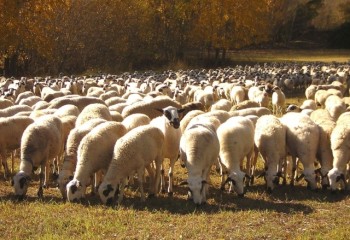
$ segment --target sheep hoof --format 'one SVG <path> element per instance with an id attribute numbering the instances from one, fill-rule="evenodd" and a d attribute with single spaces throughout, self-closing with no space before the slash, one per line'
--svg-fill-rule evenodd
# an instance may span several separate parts
<path id="1" fill-rule="evenodd" d="M 38 192 L 37 193 L 37 194 L 39 198 L 43 198 L 43 188 L 39 188 Z"/>
<path id="2" fill-rule="evenodd" d="M 168 192 L 168 196 L 171 197 L 173 197 L 173 192 Z"/>
<path id="3" fill-rule="evenodd" d="M 255 181 L 254 176 L 252 176 L 250 180 L 250 185 L 253 185 L 254 183 L 254 179 Z"/>
<path id="4" fill-rule="evenodd" d="M 150 199 L 155 197 L 155 194 L 153 193 L 151 194 L 149 194 L 148 197 Z"/>
<path id="5" fill-rule="evenodd" d="M 244 193 L 240 194 L 238 194 L 239 199 L 240 198 L 244 198 Z"/>

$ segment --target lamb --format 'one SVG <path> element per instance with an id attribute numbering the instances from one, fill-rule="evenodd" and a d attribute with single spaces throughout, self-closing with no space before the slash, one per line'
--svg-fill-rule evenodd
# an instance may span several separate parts
<path id="1" fill-rule="evenodd" d="M 337 121 L 335 127 L 332 132 L 331 137 L 331 145 L 332 153 L 334 158 L 333 163 L 333 167 L 328 173 L 330 188 L 333 192 L 337 189 L 338 185 L 342 180 L 344 184 L 347 184 L 346 181 L 347 164 L 348 164 L 350 157 L 349 143 L 350 141 L 350 114 L 342 114 Z"/>
<path id="2" fill-rule="evenodd" d="M 272 90 L 273 91 L 272 98 L 273 114 L 278 115 L 283 115 L 283 111 L 285 103 L 285 96 L 284 94 L 279 87 L 275 86 Z"/>
<path id="3" fill-rule="evenodd" d="M 334 121 L 337 121 L 338 117 L 343 113 L 346 111 L 346 106 L 344 102 L 343 102 L 341 98 L 335 95 L 331 95 L 326 99 L 325 104 L 325 109 L 327 109 L 330 115 Z"/>
<path id="4" fill-rule="evenodd" d="M 176 161 L 178 157 L 181 134 L 179 115 L 184 109 L 178 109 L 174 107 L 170 106 L 162 109 L 157 109 L 164 114 L 163 115 L 152 120 L 150 124 L 160 129 L 164 136 L 163 152 L 164 158 L 168 158 L 170 161 L 168 174 L 169 178 L 168 195 L 171 196 L 173 195 L 173 172 Z M 162 163 L 162 167 L 161 188 L 162 192 L 166 192 L 165 191 L 164 167 Z"/>
<path id="5" fill-rule="evenodd" d="M 39 197 L 43 197 L 43 187 L 47 186 L 48 180 L 50 160 L 57 156 L 62 148 L 62 125 L 61 120 L 57 117 L 49 114 L 48 116 L 44 116 L 38 119 L 27 127 L 23 133 L 21 140 L 21 160 L 19 172 L 13 177 L 13 184 L 15 191 L 15 195 L 21 200 L 25 197 L 33 170 L 40 166 L 41 167 L 39 188 L 37 193 Z"/>
<path id="6" fill-rule="evenodd" d="M 252 107 L 254 108 L 249 108 L 245 109 L 232 111 L 232 109 L 229 113 L 231 117 L 236 116 L 241 116 L 254 115 L 258 116 L 267 115 L 271 114 L 271 112 L 268 108 L 262 107 Z"/>
<path id="7" fill-rule="evenodd" d="M 28 111 L 32 111 L 32 108 L 28 106 L 24 105 L 16 105 L 8 107 L 4 109 L 1 109 L 0 112 L 0 117 L 9 117 L 14 115 L 20 112 Z"/>
<path id="8" fill-rule="evenodd" d="M 219 121 L 214 118 L 210 121 L 203 118 L 200 122 L 195 120 L 190 122 L 182 136 L 180 142 L 180 159 L 185 165 L 188 171 L 188 177 L 187 181 L 189 188 L 188 197 L 193 200 L 195 204 L 199 205 L 205 202 L 208 191 L 208 186 L 207 186 L 209 179 L 210 168 L 217 159 L 219 155 L 220 146 L 216 131 L 217 127 L 220 125 Z"/>
<path id="9" fill-rule="evenodd" d="M 133 129 L 140 126 L 147 125 L 151 122 L 151 120 L 147 115 L 139 113 L 135 113 L 135 114 L 130 115 L 123 120 L 122 123 L 126 128 L 128 132 Z"/>
<path id="10" fill-rule="evenodd" d="M 254 139 L 255 144 L 260 152 L 265 163 L 265 171 L 264 176 L 266 181 L 267 191 L 271 192 L 278 183 L 279 181 L 279 177 L 282 173 L 282 168 L 284 165 L 286 154 L 286 127 L 282 124 L 278 118 L 272 115 L 266 115 L 259 118 L 256 124 Z"/>
<path id="11" fill-rule="evenodd" d="M 78 157 L 76 169 L 73 180 L 70 181 L 66 186 L 67 196 L 67 200 L 71 202 L 73 201 L 77 201 L 85 197 L 86 188 L 90 181 L 90 176 L 100 170 L 105 171 L 107 170 L 113 155 L 113 149 L 114 145 L 119 138 L 126 134 L 126 128 L 120 123 L 108 121 L 99 125 L 96 127 L 82 139 L 79 145 L 77 153 Z M 97 184 L 98 180 L 95 180 L 95 184 Z M 100 146 L 97 149 L 96 146 Z"/>
<path id="12" fill-rule="evenodd" d="M 290 112 L 281 117 L 280 120 L 282 124 L 286 126 L 287 130 L 286 135 L 286 140 L 287 148 L 289 153 L 292 157 L 292 178 L 291 185 L 294 186 L 294 177 L 296 169 L 296 158 L 299 158 L 300 162 L 302 163 L 304 168 L 303 173 L 297 180 L 300 180 L 303 176 L 308 183 L 308 188 L 313 190 L 317 188 L 316 181 L 315 169 L 314 164 L 315 162 L 319 139 L 319 129 L 317 125 L 311 120 L 309 116 L 302 114 L 298 113 Z"/>
<path id="13" fill-rule="evenodd" d="M 231 185 L 239 196 L 244 196 L 244 186 L 245 178 L 251 178 L 248 174 L 243 172 L 241 169 L 245 156 L 247 159 L 247 169 L 249 173 L 251 166 L 250 162 L 254 149 L 254 126 L 251 120 L 244 117 L 239 116 L 230 118 L 217 129 L 217 133 L 220 145 L 220 155 L 219 153 L 220 170 L 222 179 L 221 184 L 221 189 L 224 189 L 226 183 L 230 182 Z M 228 176 L 226 180 L 224 180 L 224 176 L 225 172 Z"/>
<path id="14" fill-rule="evenodd" d="M 8 179 L 10 175 L 10 171 L 7 164 L 7 152 L 16 150 L 20 147 L 21 139 L 24 131 L 30 124 L 34 122 L 31 118 L 22 116 L 11 116 L 13 117 L 0 118 L 0 155 L 2 159 L 2 165 L 4 169 L 4 175 L 5 179 Z M 14 164 L 12 158 L 12 172 L 14 169 Z"/>
<path id="15" fill-rule="evenodd" d="M 59 173 L 58 180 L 58 186 L 61 193 L 64 199 L 66 199 L 66 186 L 69 181 L 73 179 L 73 174 L 76 167 L 77 159 L 77 153 L 78 147 L 82 139 L 97 126 L 101 124 L 106 122 L 106 120 L 96 118 L 98 119 L 92 119 L 83 124 L 82 125 L 71 130 L 69 134 L 67 139 L 63 162 L 62 166 Z"/>
<path id="16" fill-rule="evenodd" d="M 125 118 L 130 115 L 134 113 L 141 113 L 145 114 L 151 119 L 158 117 L 162 115 L 157 109 L 162 109 L 166 107 L 171 106 L 175 107 L 179 109 L 183 106 L 182 105 L 173 100 L 168 97 L 158 97 L 149 102 L 143 102 L 145 101 L 138 102 L 128 106 L 123 109 L 122 114 L 123 118 Z"/>
<path id="17" fill-rule="evenodd" d="M 70 97 L 67 96 L 60 98 L 54 100 L 50 102 L 50 106 L 47 108 L 53 108 L 58 109 L 63 106 L 69 104 L 70 104 L 74 105 L 78 107 L 79 111 L 81 111 L 87 106 L 94 103 L 99 103 L 105 105 L 105 102 L 99 98 L 82 96 L 74 96 Z"/>
<path id="18" fill-rule="evenodd" d="M 141 201 L 145 200 L 143 188 L 143 180 L 145 167 L 150 174 L 150 188 L 149 190 L 150 196 L 156 194 L 158 191 L 158 187 L 160 179 L 160 168 L 164 157 L 163 152 L 164 135 L 159 129 L 150 125 L 138 127 L 132 130 L 119 139 L 114 146 L 113 159 L 112 159 L 107 172 L 99 188 L 99 193 L 101 200 L 104 204 L 112 204 L 114 201 L 114 197 L 119 184 L 120 186 L 120 191 L 118 199 L 118 204 L 122 201 L 125 179 L 136 171 L 138 175 L 139 187 L 141 195 Z M 155 178 L 152 169 L 150 166 L 154 160 L 155 161 L 156 169 Z"/>
<path id="19" fill-rule="evenodd" d="M 327 174 L 332 168 L 333 161 L 333 157 L 332 152 L 330 138 L 331 140 L 331 134 L 336 124 L 332 118 L 327 110 L 323 109 L 318 109 L 313 112 L 310 117 L 318 126 L 320 131 L 320 135 L 319 144 L 317 152 L 317 158 L 320 162 L 321 168 L 317 170 L 318 174 L 321 176 L 321 180 L 322 188 L 325 189 L 327 188 L 329 184 Z"/>
<path id="20" fill-rule="evenodd" d="M 109 109 L 104 105 L 103 104 L 95 103 L 96 104 L 91 104 L 87 106 L 82 110 L 77 119 L 76 124 L 78 126 L 79 126 L 83 124 L 89 120 L 95 118 L 99 118 L 104 119 L 108 121 L 111 121 L 112 119 Z"/>

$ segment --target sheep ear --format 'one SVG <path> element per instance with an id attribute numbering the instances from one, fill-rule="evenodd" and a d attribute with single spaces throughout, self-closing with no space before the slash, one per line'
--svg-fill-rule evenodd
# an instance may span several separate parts
<path id="1" fill-rule="evenodd" d="M 346 182 L 345 177 L 345 176 L 346 175 L 342 174 L 338 176 L 337 175 L 336 182 L 340 182 L 338 181 L 342 180 L 345 182 Z"/>

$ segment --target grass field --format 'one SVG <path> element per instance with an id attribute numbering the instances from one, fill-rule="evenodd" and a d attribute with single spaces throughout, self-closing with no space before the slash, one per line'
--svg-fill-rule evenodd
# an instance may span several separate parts
<path id="1" fill-rule="evenodd" d="M 348 239 L 350 235 L 350 200 L 348 192 L 340 192 L 331 195 L 329 191 L 310 191 L 306 189 L 305 182 L 301 181 L 293 189 L 289 186 L 280 186 L 270 195 L 265 192 L 263 179 L 256 179 L 255 184 L 248 188 L 244 198 L 239 198 L 233 193 L 224 192 L 219 189 L 220 176 L 213 170 L 211 174 L 211 183 L 207 204 L 197 208 L 192 202 L 187 201 L 187 187 L 177 185 L 186 178 L 186 170 L 177 165 L 174 174 L 175 178 L 174 197 L 169 197 L 164 194 L 142 203 L 136 187 L 132 186 L 126 190 L 126 195 L 121 205 L 113 208 L 101 205 L 97 196 L 89 196 L 84 203 L 80 204 L 67 203 L 62 200 L 58 189 L 52 188 L 44 190 L 44 199 L 36 198 L 37 182 L 33 181 L 29 187 L 28 196 L 23 202 L 18 202 L 14 197 L 12 185 L 0 177 L 0 239 Z M 288 98 L 287 103 L 301 103 L 304 95 L 300 93 Z M 336 53 L 334 58 L 324 57 L 330 61 L 346 61 L 350 58 Z M 302 61 L 321 61 L 318 57 L 304 56 Z M 268 59 L 269 54 L 261 53 L 260 57 Z M 254 61 L 259 58 L 258 54 L 256 58 L 250 57 L 246 60 Z M 258 172 L 262 171 L 262 163 L 260 159 Z M 273 61 L 279 61 L 278 52 Z"/>

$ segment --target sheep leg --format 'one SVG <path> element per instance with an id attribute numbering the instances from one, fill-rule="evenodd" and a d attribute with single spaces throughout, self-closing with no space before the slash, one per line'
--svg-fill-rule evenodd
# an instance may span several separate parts
<path id="1" fill-rule="evenodd" d="M 43 196 L 43 187 L 45 187 L 46 179 L 47 172 L 49 172 L 48 169 L 47 164 L 43 163 L 45 164 L 41 164 L 40 172 L 39 177 L 39 188 L 37 194 L 39 198 L 42 198 Z"/>
<path id="2" fill-rule="evenodd" d="M 94 175 L 94 181 L 93 188 L 94 188 L 92 192 L 95 194 L 96 193 L 98 193 L 98 188 L 99 186 L 102 181 L 102 174 L 103 176 L 102 170 L 97 171 Z"/>
<path id="3" fill-rule="evenodd" d="M 152 168 L 151 165 L 147 165 L 149 166 L 146 166 L 146 169 L 148 173 L 149 177 L 150 184 L 149 185 L 149 196 L 147 197 L 152 197 L 154 196 L 156 192 L 155 191 L 155 178 L 154 180 L 155 175 L 153 174 L 155 174 L 153 170 L 153 166 Z"/>
<path id="4" fill-rule="evenodd" d="M 119 187 L 118 202 L 117 200 L 118 204 L 119 205 L 123 199 L 125 186 L 126 182 L 126 179 L 122 179 L 120 184 Z"/>
<path id="5" fill-rule="evenodd" d="M 166 192 L 165 187 L 165 172 L 163 162 L 161 165 L 161 171 L 160 169 L 161 173 L 161 182 L 160 180 L 161 188 L 161 192 L 164 193 Z"/>
<path id="6" fill-rule="evenodd" d="M 294 156 L 292 156 L 292 172 L 290 185 L 293 186 L 294 186 L 297 172 L 296 170 L 297 166 L 296 157 Z"/>
<path id="7" fill-rule="evenodd" d="M 144 169 L 142 166 L 141 168 L 137 170 L 138 178 L 139 186 L 139 190 L 141 194 L 141 201 L 144 202 L 145 200 L 145 196 L 143 187 L 143 183 Z"/>
<path id="8" fill-rule="evenodd" d="M 2 161 L 2 165 L 4 169 L 4 177 L 6 180 L 10 177 L 10 173 L 7 162 L 6 153 L 7 152 L 2 152 L 1 155 Z"/>
<path id="9" fill-rule="evenodd" d="M 169 196 L 173 196 L 173 183 L 174 179 L 173 174 L 173 168 L 174 170 L 176 159 L 177 161 L 176 156 L 175 158 L 171 158 L 170 160 L 169 171 L 168 173 L 169 177 L 168 194 Z"/>
<path id="10" fill-rule="evenodd" d="M 163 157 L 161 156 L 157 156 L 155 160 L 155 185 L 154 183 L 155 188 L 154 191 L 156 195 L 159 191 L 159 189 L 158 189 L 161 179 L 161 167 L 163 159 Z"/>

